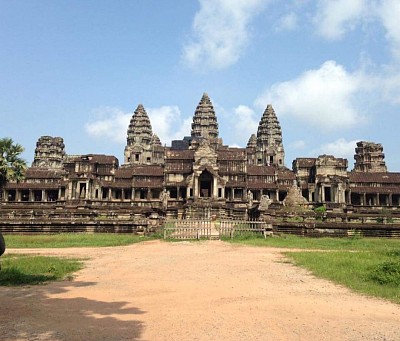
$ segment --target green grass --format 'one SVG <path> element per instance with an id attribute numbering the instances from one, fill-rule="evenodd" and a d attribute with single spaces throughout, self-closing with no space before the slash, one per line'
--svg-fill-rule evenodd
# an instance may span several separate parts
<path id="1" fill-rule="evenodd" d="M 61 233 L 63 234 L 43 235 L 4 235 L 7 248 L 56 248 L 79 247 L 102 247 L 127 245 L 151 239 L 154 237 L 147 237 L 130 234 L 117 234 L 109 233 L 111 234 L 101 233 L 92 234 L 78 233 Z"/>
<path id="2" fill-rule="evenodd" d="M 73 259 L 66 259 L 54 257 L 20 255 L 10 254 L 1 257 L 0 284 L 2 286 L 8 286 L 29 285 L 40 284 L 45 282 L 72 278 L 72 273 L 82 268 L 82 264 L 80 261 Z"/>
<path id="3" fill-rule="evenodd" d="M 385 299 L 400 304 L 400 240 L 375 238 L 309 238 L 286 235 L 284 236 L 264 239 L 258 238 L 237 238 L 229 241 L 233 243 L 246 244 L 244 245 L 303 249 L 307 251 L 291 252 L 284 253 L 293 263 L 309 270 L 318 277 L 324 278 L 345 286 L 357 292 Z"/>
<path id="4" fill-rule="evenodd" d="M 236 244 L 243 244 L 251 246 L 277 247 L 282 248 L 292 248 L 318 250 L 339 250 L 362 251 L 389 251 L 393 249 L 400 249 L 400 240 L 392 239 L 370 238 L 351 237 L 345 238 L 313 238 L 301 237 L 293 235 L 284 235 L 277 237 L 263 239 L 262 234 L 257 237 L 249 235 L 247 236 L 239 237 L 232 239 L 227 238 L 226 241 Z"/>
<path id="5" fill-rule="evenodd" d="M 356 252 L 334 251 L 336 252 L 286 252 L 285 255 L 297 265 L 304 267 L 309 270 L 315 275 L 345 286 L 357 292 L 390 300 L 391 301 L 400 304 L 400 257 L 393 257 L 386 253 L 362 251 Z"/>

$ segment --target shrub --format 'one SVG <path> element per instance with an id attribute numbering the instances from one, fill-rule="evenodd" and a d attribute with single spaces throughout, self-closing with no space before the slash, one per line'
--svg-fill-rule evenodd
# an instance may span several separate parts
<path id="1" fill-rule="evenodd" d="M 326 211 L 326 207 L 324 206 L 318 206 L 320 207 L 316 207 L 314 210 L 314 212 L 319 213 L 325 213 Z"/>
<path id="2" fill-rule="evenodd" d="M 382 263 L 375 267 L 371 274 L 371 279 L 376 282 L 382 285 L 386 285 L 386 284 L 398 286 L 400 285 L 400 259 L 395 261 L 389 261 Z"/>

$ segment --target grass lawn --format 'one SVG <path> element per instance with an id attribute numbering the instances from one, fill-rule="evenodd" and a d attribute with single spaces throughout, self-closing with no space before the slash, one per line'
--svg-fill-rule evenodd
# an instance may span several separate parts
<path id="1" fill-rule="evenodd" d="M 0 285 L 6 285 L 10 286 L 19 285 L 38 284 L 49 281 L 72 278 L 72 273 L 82 268 L 82 263 L 78 260 L 52 257 L 5 254 L 0 259 L 2 266 L 0 273 Z M 79 247 L 99 247 L 127 245 L 151 239 L 155 237 L 147 237 L 130 234 L 105 234 L 99 233 L 95 234 L 65 233 L 66 234 L 42 235 L 4 235 L 7 248 L 56 248 Z"/>
<path id="2" fill-rule="evenodd" d="M 368 238 L 353 237 L 343 238 L 331 238 L 327 237 L 321 238 L 313 238 L 301 237 L 293 235 L 282 235 L 278 237 L 267 238 L 251 236 L 239 237 L 232 239 L 228 238 L 224 240 L 232 243 L 243 244 L 251 246 L 259 246 L 298 249 L 325 250 L 368 251 L 380 251 L 385 250 L 389 251 L 395 249 L 400 249 L 400 239 Z"/>
<path id="3" fill-rule="evenodd" d="M 83 267 L 82 262 L 75 259 L 68 259 L 53 257 L 8 254 L 1 257 L 0 284 L 2 286 L 31 285 L 45 283 L 43 282 L 72 278 L 72 273 L 77 271 Z"/>
<path id="4" fill-rule="evenodd" d="M 78 233 L 61 233 L 63 234 L 41 235 L 4 235 L 7 248 L 56 248 L 79 247 L 97 247 L 118 246 L 127 245 L 151 239 L 151 237 L 148 237 L 131 234 L 114 234 L 98 233 L 94 234 Z"/>
<path id="5" fill-rule="evenodd" d="M 235 243 L 258 246 L 304 249 L 304 251 L 284 252 L 290 261 L 311 271 L 315 276 L 327 279 L 347 287 L 357 292 L 385 299 L 400 304 L 400 240 L 392 239 L 368 238 L 308 238 L 288 235 L 284 236 L 264 239 L 258 238 L 239 238 L 228 241 Z"/>

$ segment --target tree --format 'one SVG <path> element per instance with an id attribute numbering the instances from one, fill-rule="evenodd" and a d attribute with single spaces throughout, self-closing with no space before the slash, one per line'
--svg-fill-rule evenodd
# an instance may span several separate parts
<path id="1" fill-rule="evenodd" d="M 27 166 L 25 161 L 20 156 L 24 149 L 20 144 L 15 144 L 11 138 L 1 138 L 0 141 L 0 202 L 2 197 L 2 190 L 6 183 L 10 181 L 16 181 L 18 182 L 23 179 Z M 2 235 L 0 231 L 0 255 L 2 255 L 5 251 L 6 246 Z"/>
<path id="2" fill-rule="evenodd" d="M 25 171 L 27 167 L 25 160 L 20 157 L 20 154 L 25 150 L 20 144 L 14 143 L 11 138 L 1 138 L 0 141 L 0 189 L 2 189 L 7 182 L 11 181 L 15 181 L 20 182 L 24 177 Z"/>

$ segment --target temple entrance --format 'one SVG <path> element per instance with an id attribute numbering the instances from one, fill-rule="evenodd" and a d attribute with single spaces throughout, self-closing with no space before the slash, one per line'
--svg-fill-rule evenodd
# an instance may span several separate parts
<path id="1" fill-rule="evenodd" d="M 200 197 L 211 197 L 212 195 L 212 191 L 213 177 L 211 173 L 206 170 L 204 170 L 200 176 L 199 179 Z"/>

